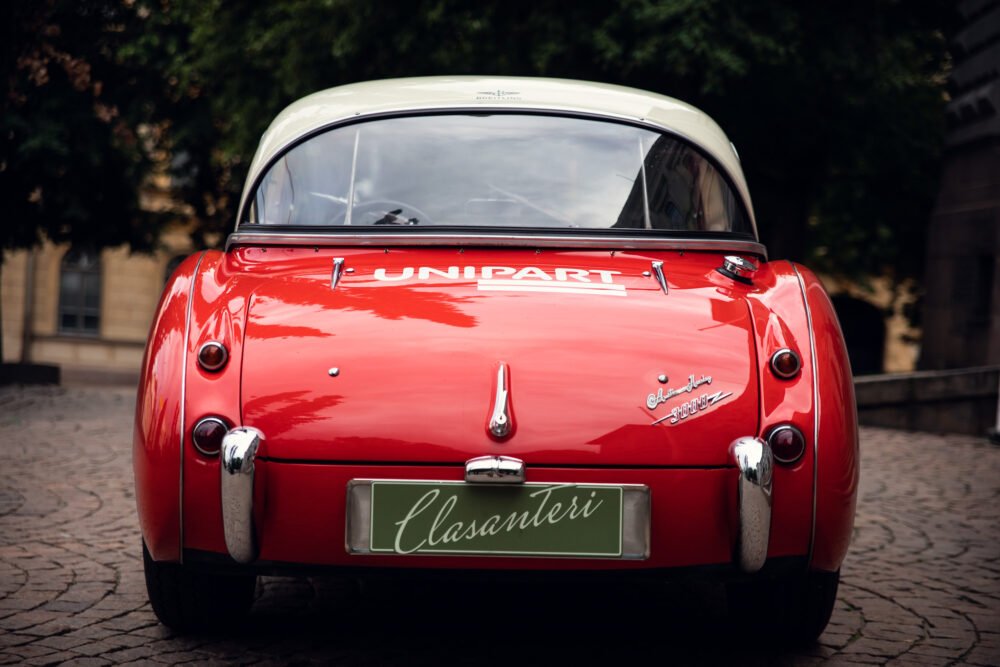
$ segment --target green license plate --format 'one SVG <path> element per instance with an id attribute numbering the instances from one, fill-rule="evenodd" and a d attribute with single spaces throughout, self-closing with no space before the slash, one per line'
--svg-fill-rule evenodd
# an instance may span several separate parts
<path id="1" fill-rule="evenodd" d="M 402 554 L 450 554 L 585 557 L 622 557 L 623 488 L 619 486 L 572 484 L 472 484 L 460 482 L 375 481 L 371 481 L 370 534 L 370 552 Z"/>

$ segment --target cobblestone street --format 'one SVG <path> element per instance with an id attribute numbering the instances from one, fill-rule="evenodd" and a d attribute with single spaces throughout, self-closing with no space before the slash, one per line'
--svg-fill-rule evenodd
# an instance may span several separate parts
<path id="1" fill-rule="evenodd" d="M 145 597 L 131 467 L 132 391 L 121 388 L 4 388 L 0 395 L 0 663 L 101 665 L 134 662 L 404 664 L 625 664 L 654 659 L 662 664 L 865 664 L 1000 665 L 1000 449 L 983 439 L 862 429 L 863 470 L 855 539 L 842 571 L 843 577 L 834 619 L 818 645 L 790 652 L 767 648 L 772 638 L 739 643 L 724 631 L 725 599 L 720 589 L 692 590 L 693 584 L 635 591 L 539 591 L 528 589 L 463 590 L 452 586 L 428 596 L 426 586 L 359 589 L 350 582 L 329 578 L 301 579 L 261 578 L 251 616 L 241 630 L 180 637 L 158 624 Z"/>

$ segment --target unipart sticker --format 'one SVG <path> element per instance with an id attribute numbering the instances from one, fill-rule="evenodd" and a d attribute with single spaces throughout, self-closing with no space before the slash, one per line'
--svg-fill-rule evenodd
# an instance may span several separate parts
<path id="1" fill-rule="evenodd" d="M 475 280 L 478 291 L 538 292 L 626 297 L 626 286 L 614 282 L 614 276 L 621 274 L 617 271 L 570 268 L 553 268 L 548 270 L 530 266 L 518 268 L 503 266 L 450 266 L 446 268 L 420 267 L 403 267 L 391 273 L 385 268 L 374 269 L 374 280 L 385 282 L 401 282 L 415 279 L 419 281 L 461 280 L 468 281 Z"/>

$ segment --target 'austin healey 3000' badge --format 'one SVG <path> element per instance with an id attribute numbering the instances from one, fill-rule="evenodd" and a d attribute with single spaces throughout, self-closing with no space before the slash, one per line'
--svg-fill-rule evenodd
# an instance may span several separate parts
<path id="1" fill-rule="evenodd" d="M 668 414 L 652 422 L 653 426 L 669 419 L 669 424 L 674 425 L 707 409 L 726 398 L 732 395 L 732 392 L 717 391 L 712 393 L 706 393 L 674 406 Z M 712 377 L 704 375 L 699 379 L 695 379 L 695 374 L 690 374 L 686 385 L 680 387 L 669 389 L 665 392 L 661 389 L 648 395 L 646 401 L 646 407 L 651 410 L 679 395 L 692 393 L 699 386 L 712 383 Z"/>

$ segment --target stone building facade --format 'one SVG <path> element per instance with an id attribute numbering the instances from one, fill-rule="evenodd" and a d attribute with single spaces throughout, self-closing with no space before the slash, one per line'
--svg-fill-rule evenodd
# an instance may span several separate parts
<path id="1" fill-rule="evenodd" d="M 189 236 L 183 228 L 174 228 L 165 233 L 157 250 L 151 254 L 133 254 L 125 247 L 106 249 L 100 252 L 46 243 L 35 250 L 5 251 L 0 282 L 2 301 L 3 361 L 50 364 L 72 371 L 96 371 L 138 375 L 148 330 L 166 279 L 174 267 L 193 250 Z"/>
<path id="2" fill-rule="evenodd" d="M 964 23 L 952 42 L 954 65 L 950 83 L 952 98 L 947 108 L 948 130 L 940 191 L 930 224 L 925 272 L 926 297 L 923 320 L 923 341 L 919 367 L 929 370 L 1000 365 L 1000 3 L 996 0 L 964 0 L 957 5 Z"/>

